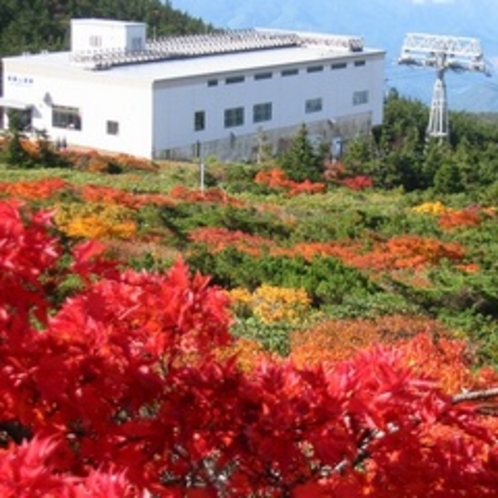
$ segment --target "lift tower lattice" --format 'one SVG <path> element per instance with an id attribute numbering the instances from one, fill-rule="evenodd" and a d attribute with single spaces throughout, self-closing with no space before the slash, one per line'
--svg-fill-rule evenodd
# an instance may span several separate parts
<path id="1" fill-rule="evenodd" d="M 490 76 L 489 71 L 484 60 L 484 56 L 479 40 L 474 38 L 448 36 L 417 33 L 410 33 L 405 36 L 398 64 L 436 68 L 436 77 L 431 104 L 429 123 L 427 129 L 427 138 L 447 139 L 449 134 L 449 125 L 447 91 L 444 77 L 448 69 L 457 72 L 480 72 Z"/>

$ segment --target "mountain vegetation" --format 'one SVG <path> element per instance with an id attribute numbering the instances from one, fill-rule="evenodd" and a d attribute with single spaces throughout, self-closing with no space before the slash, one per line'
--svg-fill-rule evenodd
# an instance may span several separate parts
<path id="1" fill-rule="evenodd" d="M 426 141 L 427 107 L 393 92 L 385 102 L 385 122 L 368 136 L 346 142 L 343 156 L 333 158 L 328 147 L 312 145 L 305 126 L 300 128 L 287 152 L 277 159 L 265 151 L 258 164 L 223 164 L 206 157 L 206 186 L 200 187 L 198 164 L 156 163 L 124 155 L 110 156 L 58 147 L 42 133 L 29 140 L 13 112 L 8 132 L 0 140 L 0 495 L 7 498 L 66 497 L 76 498 L 225 497 L 409 497 L 495 496 L 498 483 L 498 203 L 498 131 L 495 121 L 452 112 L 449 142 Z M 35 50 L 48 34 L 53 48 L 65 46 L 65 32 L 46 28 L 52 23 L 62 28 L 73 15 L 105 15 L 118 6 L 123 16 L 157 22 L 157 33 L 209 27 L 187 22 L 166 3 L 110 0 L 99 2 L 30 2 L 30 7 L 41 16 L 32 33 L 28 27 L 37 20 L 28 13 L 20 25 L 13 9 L 25 3 L 5 1 L 0 8 L 0 19 L 11 27 L 0 35 L 8 47 Z"/>
<path id="2" fill-rule="evenodd" d="M 13 55 L 25 52 L 38 52 L 42 50 L 60 50 L 69 47 L 69 22 L 71 18 L 94 17 L 147 22 L 150 35 L 161 36 L 168 34 L 183 34 L 203 31 L 210 28 L 204 22 L 172 7 L 170 2 L 163 2 L 159 0 L 1 0 L 0 5 L 0 56 Z"/>
<path id="3" fill-rule="evenodd" d="M 426 144 L 423 131 L 427 108 L 393 95 L 386 104 L 386 122 L 371 138 L 349 142 L 344 158 L 322 158 L 322 174 L 317 175 L 317 160 L 324 152 L 311 147 L 305 129 L 300 129 L 289 152 L 282 159 L 267 157 L 259 164 L 219 164 L 213 157 L 205 162 L 211 188 L 198 187 L 198 164 L 153 163 L 124 155 L 108 157 L 96 153 L 57 149 L 41 135 L 35 142 L 13 132 L 4 139 L 0 188 L 0 495 L 7 498 L 66 497 L 317 497 L 328 496 L 442 498 L 450 496 L 495 496 L 497 487 L 498 341 L 498 210 L 495 179 L 483 174 L 493 167 L 494 125 L 456 116 L 450 144 Z M 448 181 L 436 180 L 445 163 L 451 166 Z"/>
<path id="4" fill-rule="evenodd" d="M 386 102 L 384 124 L 374 130 L 371 136 L 361 138 L 351 143 L 343 159 L 350 171 L 371 176 L 377 186 L 384 188 L 402 187 L 406 191 L 424 191 L 428 189 L 441 194 L 464 192 L 478 199 L 495 194 L 498 166 L 498 128 L 489 115 L 482 116 L 461 112 L 452 112 L 450 120 L 450 134 L 448 142 L 440 143 L 436 140 L 426 140 L 425 130 L 429 117 L 429 109 L 420 102 L 408 99 L 400 98 L 396 91 L 392 91 Z"/>

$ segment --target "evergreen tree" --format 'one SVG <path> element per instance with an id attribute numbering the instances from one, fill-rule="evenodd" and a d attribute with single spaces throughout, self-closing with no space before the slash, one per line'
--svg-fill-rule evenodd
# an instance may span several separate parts
<path id="1" fill-rule="evenodd" d="M 318 181 L 322 180 L 323 168 L 323 156 L 324 150 L 323 146 L 317 151 L 310 140 L 308 130 L 306 126 L 302 124 L 293 139 L 290 149 L 280 157 L 280 165 L 290 179 L 300 182 L 308 179 L 314 181 Z"/>
<path id="2" fill-rule="evenodd" d="M 37 52 L 44 50 L 58 50 L 67 49 L 69 45 L 69 23 L 71 18 L 93 17 L 146 22 L 150 30 L 149 35 L 163 36 L 169 34 L 181 34 L 203 32 L 214 29 L 200 20 L 173 8 L 170 2 L 161 2 L 161 0 L 0 0 L 0 57 L 18 54 L 26 51 Z"/>
<path id="3" fill-rule="evenodd" d="M 22 139 L 25 138 L 23 132 L 23 123 L 22 114 L 18 111 L 12 110 L 8 112 L 9 125 L 7 135 L 7 145 L 5 157 L 7 164 L 14 166 L 21 167 L 29 165 L 30 159 L 28 155 L 22 146 Z"/>

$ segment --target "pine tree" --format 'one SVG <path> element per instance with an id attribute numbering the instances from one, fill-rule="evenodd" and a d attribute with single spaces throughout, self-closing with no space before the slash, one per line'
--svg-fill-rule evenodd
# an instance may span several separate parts
<path id="1" fill-rule="evenodd" d="M 323 172 L 323 158 L 318 150 L 317 152 L 310 140 L 307 127 L 303 124 L 299 129 L 292 141 L 291 148 L 281 156 L 280 165 L 287 175 L 291 180 L 300 182 L 308 179 L 312 181 L 321 181 Z"/>

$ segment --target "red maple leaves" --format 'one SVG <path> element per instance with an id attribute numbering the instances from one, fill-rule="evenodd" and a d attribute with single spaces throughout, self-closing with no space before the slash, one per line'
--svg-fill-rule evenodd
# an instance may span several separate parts
<path id="1" fill-rule="evenodd" d="M 192 275 L 180 260 L 166 274 L 122 271 L 105 259 L 102 245 L 83 245 L 70 252 L 74 262 L 68 266 L 81 280 L 81 289 L 58 304 L 52 297 L 68 273 L 58 265 L 63 249 L 51 232 L 49 214 L 24 212 L 17 203 L 0 203 L 0 426 L 4 431 L 3 447 L 0 451 L 0 493 L 6 497 L 33 497 L 252 496 L 456 496 L 464 490 L 468 496 L 492 496 L 498 482 L 497 452 L 492 427 L 483 423 L 476 411 L 464 403 L 456 403 L 430 378 L 407 365 L 414 358 L 396 347 L 376 347 L 344 361 L 301 368 L 288 361 L 264 359 L 253 369 L 242 371 L 234 357 L 218 353 L 232 342 L 229 332 L 230 317 L 226 294 L 200 275 Z M 15 445 L 24 436 L 31 440 Z"/>

